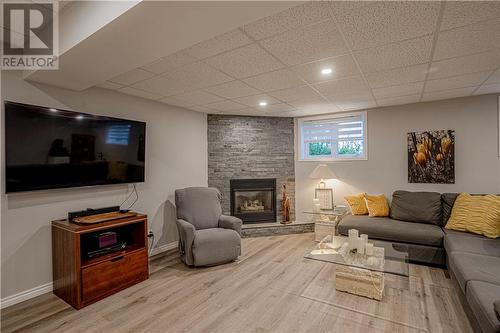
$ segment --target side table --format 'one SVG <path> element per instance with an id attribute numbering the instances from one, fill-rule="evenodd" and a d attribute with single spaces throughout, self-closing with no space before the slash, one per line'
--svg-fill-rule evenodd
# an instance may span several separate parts
<path id="1" fill-rule="evenodd" d="M 315 224 L 315 241 L 320 242 L 325 236 L 330 235 L 334 236 L 338 234 L 337 231 L 337 226 L 344 216 L 348 215 L 348 209 L 344 206 L 336 206 L 334 210 L 322 210 L 318 212 L 310 210 L 302 212 L 310 216 L 310 221 Z"/>

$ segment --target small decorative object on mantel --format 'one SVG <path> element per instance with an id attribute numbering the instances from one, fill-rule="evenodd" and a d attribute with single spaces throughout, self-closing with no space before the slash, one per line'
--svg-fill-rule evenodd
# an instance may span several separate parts
<path id="1" fill-rule="evenodd" d="M 287 224 L 291 223 L 290 218 L 290 204 L 289 199 L 286 188 L 286 184 L 283 184 L 282 202 L 282 212 L 283 216 L 281 224 Z"/>
<path id="2" fill-rule="evenodd" d="M 333 189 L 329 188 L 319 188 L 315 189 L 315 199 L 319 199 L 319 203 L 321 211 L 322 210 L 332 210 L 334 209 L 333 198 Z"/>
<path id="3" fill-rule="evenodd" d="M 408 166 L 408 183 L 434 183 L 451 184 L 455 183 L 454 157 L 455 139 L 455 130 L 435 130 L 437 131 L 413 132 L 407 134 Z"/>

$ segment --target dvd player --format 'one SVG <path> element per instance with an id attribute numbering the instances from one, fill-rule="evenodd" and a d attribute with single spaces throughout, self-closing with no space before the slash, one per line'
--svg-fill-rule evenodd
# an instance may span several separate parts
<path id="1" fill-rule="evenodd" d="M 122 250 L 126 248 L 126 242 L 122 242 L 115 245 L 87 252 L 87 256 L 88 258 L 92 258 L 104 255 L 110 253 Z"/>

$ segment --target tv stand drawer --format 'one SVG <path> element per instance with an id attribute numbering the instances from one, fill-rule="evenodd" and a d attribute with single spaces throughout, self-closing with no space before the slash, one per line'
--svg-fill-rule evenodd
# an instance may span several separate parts
<path id="1" fill-rule="evenodd" d="M 137 252 L 120 255 L 94 265 L 82 269 L 82 302 L 87 303 L 104 296 L 112 294 L 131 285 L 148 278 L 148 259 L 146 250 L 141 250 Z"/>

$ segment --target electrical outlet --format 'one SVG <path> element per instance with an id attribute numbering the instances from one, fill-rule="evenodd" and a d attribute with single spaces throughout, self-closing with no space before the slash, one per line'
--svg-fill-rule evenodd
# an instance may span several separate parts
<path id="1" fill-rule="evenodd" d="M 148 231 L 147 237 L 150 238 L 154 237 L 154 235 L 153 231 L 149 230 L 151 231 Z"/>

